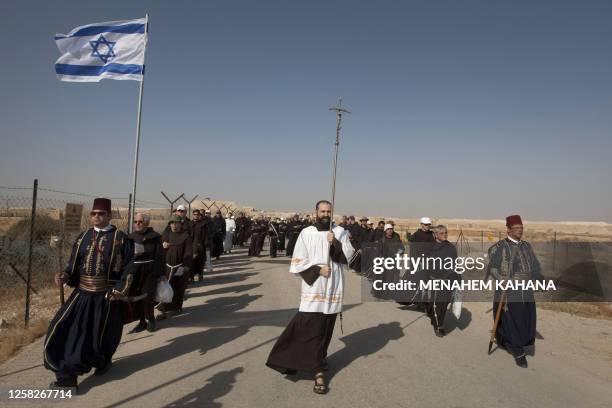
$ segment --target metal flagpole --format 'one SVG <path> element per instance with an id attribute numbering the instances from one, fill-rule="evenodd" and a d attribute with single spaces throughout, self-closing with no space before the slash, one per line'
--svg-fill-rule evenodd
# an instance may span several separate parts
<path id="1" fill-rule="evenodd" d="M 339 152 L 340 134 L 342 118 L 343 113 L 352 113 L 342 107 L 342 97 L 338 98 L 338 103 L 336 107 L 329 108 L 329 110 L 335 111 L 336 113 L 337 124 L 336 128 L 335 151 L 333 163 L 332 191 L 331 204 L 332 202 L 331 211 L 330 224 L 329 228 L 329 232 L 332 232 L 333 221 L 335 205 L 336 180 L 337 170 L 338 154 Z M 328 252 L 328 264 L 331 268 L 330 257 Z"/>
<path id="2" fill-rule="evenodd" d="M 142 77 L 140 83 L 138 106 L 136 140 L 134 164 L 133 178 L 132 201 L 130 204 L 131 209 L 128 218 L 128 231 L 132 233 L 134 215 L 135 211 L 136 203 L 137 174 L 138 168 L 139 151 L 141 127 L 141 120 L 142 106 L 144 83 L 145 76 L 144 73 L 146 50 L 148 39 L 148 12 L 145 16 L 145 50 L 143 54 L 143 68 Z"/>

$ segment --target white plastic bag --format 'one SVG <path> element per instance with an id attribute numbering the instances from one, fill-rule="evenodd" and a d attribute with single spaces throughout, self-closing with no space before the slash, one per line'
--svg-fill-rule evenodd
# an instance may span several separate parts
<path id="1" fill-rule="evenodd" d="M 451 308 L 452 313 L 457 320 L 459 320 L 461 315 L 462 305 L 462 292 L 459 290 L 455 290 L 453 294 L 453 298 Z"/>
<path id="2" fill-rule="evenodd" d="M 174 295 L 173 290 L 169 282 L 164 279 L 161 279 L 158 284 L 156 289 L 156 293 L 155 300 L 160 303 L 171 303 Z"/>

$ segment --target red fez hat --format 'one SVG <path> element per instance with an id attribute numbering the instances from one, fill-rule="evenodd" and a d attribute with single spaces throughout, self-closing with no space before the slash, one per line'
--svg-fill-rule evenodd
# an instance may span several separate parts
<path id="1" fill-rule="evenodd" d="M 507 217 L 506 218 L 506 226 L 510 228 L 511 227 L 514 225 L 520 224 L 521 225 L 523 224 L 520 215 L 511 215 Z"/>
<path id="2" fill-rule="evenodd" d="M 111 200 L 104 198 L 95 198 L 93 204 L 92 211 L 104 211 L 108 213 L 111 213 Z"/>

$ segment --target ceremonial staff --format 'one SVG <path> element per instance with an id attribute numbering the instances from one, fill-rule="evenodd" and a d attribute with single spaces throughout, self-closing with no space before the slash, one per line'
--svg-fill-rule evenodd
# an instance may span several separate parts
<path id="1" fill-rule="evenodd" d="M 506 299 L 506 291 L 504 290 L 501 294 L 497 309 L 493 327 L 491 330 L 491 334 L 489 343 L 488 348 L 488 354 L 491 354 L 491 350 L 493 342 L 496 342 L 496 332 L 500 321 L 502 309 L 505 307 Z"/>
<path id="2" fill-rule="evenodd" d="M 352 113 L 342 107 L 342 98 L 338 98 L 338 103 L 336 107 L 329 108 L 329 110 L 337 112 L 336 113 L 337 124 L 336 128 L 335 151 L 333 163 L 332 193 L 331 202 L 331 215 L 330 219 L 329 232 L 332 232 L 335 203 L 336 181 L 337 167 L 339 148 L 342 117 L 343 113 Z M 328 252 L 328 264 L 331 268 L 330 254 Z"/>

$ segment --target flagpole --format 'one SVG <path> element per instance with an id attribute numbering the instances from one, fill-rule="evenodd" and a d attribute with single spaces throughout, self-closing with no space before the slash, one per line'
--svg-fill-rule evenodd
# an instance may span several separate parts
<path id="1" fill-rule="evenodd" d="M 144 76 L 146 49 L 148 40 L 148 12 L 145 16 L 145 50 L 143 54 L 143 66 L 142 77 L 140 83 L 138 103 L 137 122 L 135 153 L 133 175 L 133 184 L 130 207 L 130 212 L 128 215 L 128 231 L 132 232 L 136 201 L 137 177 L 138 169 L 139 151 L 141 128 L 141 121 L 142 105 L 144 84 L 145 74 Z"/>

